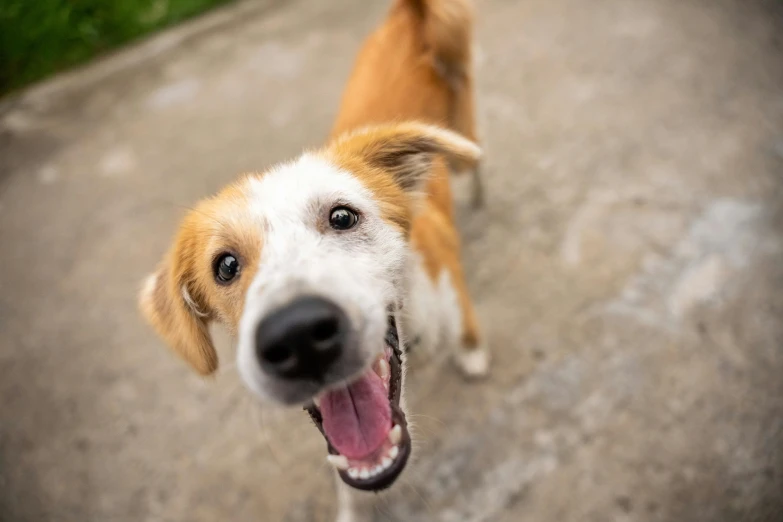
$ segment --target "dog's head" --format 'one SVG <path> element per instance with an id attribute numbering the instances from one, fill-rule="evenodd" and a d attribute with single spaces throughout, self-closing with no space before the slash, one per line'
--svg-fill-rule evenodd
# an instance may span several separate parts
<path id="1" fill-rule="evenodd" d="M 238 338 L 238 368 L 246 385 L 260 397 L 284 405 L 304 405 L 328 442 L 329 459 L 346 483 L 361 489 L 378 490 L 391 484 L 404 467 L 411 448 L 406 419 L 400 402 L 404 383 L 403 344 L 397 312 L 405 295 L 409 232 L 419 194 L 423 191 L 434 161 L 440 156 L 472 161 L 478 158 L 478 146 L 451 132 L 423 124 L 407 123 L 363 129 L 336 139 L 331 145 L 260 174 L 245 176 L 215 196 L 200 203 L 184 218 L 172 247 L 157 272 L 149 278 L 140 296 L 142 311 L 164 340 L 199 373 L 207 376 L 218 368 L 218 359 L 207 327 L 212 320 L 225 324 Z"/>

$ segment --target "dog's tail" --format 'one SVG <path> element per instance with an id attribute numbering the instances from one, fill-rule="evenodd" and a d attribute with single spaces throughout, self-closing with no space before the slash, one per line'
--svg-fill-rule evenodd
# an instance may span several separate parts
<path id="1" fill-rule="evenodd" d="M 404 0 L 420 17 L 423 24 L 423 38 L 428 50 L 432 55 L 435 68 L 451 83 L 461 81 L 466 75 L 471 64 L 471 50 L 473 34 L 473 8 L 471 0 Z"/>
<path id="2" fill-rule="evenodd" d="M 477 140 L 473 88 L 469 83 L 472 64 L 473 28 L 474 9 L 471 0 L 401 0 L 417 13 L 422 23 L 422 36 L 427 52 L 431 54 L 433 67 L 454 90 L 450 125 L 452 129 L 475 141 Z M 472 197 L 474 206 L 482 206 L 484 199 L 484 192 L 479 163 L 452 162 L 452 171 L 472 171 L 473 184 Z"/>
<path id="3" fill-rule="evenodd" d="M 473 87 L 471 83 L 470 69 L 473 65 L 472 49 L 473 45 L 473 23 L 474 13 L 472 0 L 397 0 L 415 13 L 421 24 L 421 35 L 426 51 L 430 56 L 433 67 L 453 90 L 449 127 L 473 141 L 478 141 L 476 125 Z M 481 206 L 484 201 L 484 191 L 479 162 L 450 162 L 452 172 L 471 171 L 473 181 L 472 198 L 474 206 Z"/>

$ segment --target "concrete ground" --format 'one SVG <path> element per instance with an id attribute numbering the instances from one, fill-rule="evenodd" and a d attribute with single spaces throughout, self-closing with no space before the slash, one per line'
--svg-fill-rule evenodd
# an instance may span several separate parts
<path id="1" fill-rule="evenodd" d="M 783 160 L 783 26 L 780 2 L 757 0 L 479 0 L 480 100 L 483 112 L 489 206 L 475 214 L 460 202 L 467 272 L 495 357 L 491 381 L 466 386 L 442 354 L 417 356 L 410 380 L 418 434 L 416 460 L 395 490 L 379 499 L 376 521 L 783 521 L 783 238 L 780 234 Z M 333 519 L 335 503 L 322 440 L 302 413 L 258 406 L 239 384 L 227 339 L 222 340 L 223 367 L 216 379 L 202 382 L 160 344 L 134 311 L 136 286 L 161 256 L 184 208 L 246 170 L 259 170 L 322 141 L 329 127 L 359 41 L 385 12 L 387 2 L 291 0 L 230 7 L 4 102 L 0 119 L 0 396 L 0 519 L 10 521 L 325 521 Z"/>

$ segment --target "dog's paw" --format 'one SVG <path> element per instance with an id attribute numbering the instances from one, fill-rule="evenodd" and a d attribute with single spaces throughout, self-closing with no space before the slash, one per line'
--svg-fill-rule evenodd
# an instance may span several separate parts
<path id="1" fill-rule="evenodd" d="M 465 377 L 472 379 L 482 378 L 488 374 L 490 358 L 488 350 L 484 346 L 471 349 L 460 349 L 455 356 L 455 361 Z"/>

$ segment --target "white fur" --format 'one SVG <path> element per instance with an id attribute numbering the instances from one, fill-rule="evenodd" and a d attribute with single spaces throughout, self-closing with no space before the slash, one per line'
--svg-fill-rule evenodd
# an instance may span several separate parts
<path id="1" fill-rule="evenodd" d="M 457 294 L 455 290 L 449 273 L 445 270 L 441 271 L 435 284 L 426 271 L 420 255 L 415 253 L 410 256 L 410 272 L 408 298 L 405 307 L 406 322 L 409 330 L 409 339 L 418 339 L 420 347 L 428 352 L 442 349 L 457 349 L 462 331 L 462 316 Z"/>
<path id="2" fill-rule="evenodd" d="M 143 302 L 149 302 L 153 295 L 157 286 L 157 282 L 158 278 L 157 273 L 153 273 L 148 276 L 144 280 L 140 294 L 141 298 Z"/>
<path id="3" fill-rule="evenodd" d="M 460 348 L 455 357 L 455 361 L 463 373 L 466 377 L 475 378 L 482 377 L 488 374 L 490 360 L 488 350 L 482 345 L 472 349 Z"/>
<path id="4" fill-rule="evenodd" d="M 464 136 L 454 131 L 439 126 L 418 122 L 408 122 L 398 127 L 414 131 L 424 136 L 428 136 L 436 139 L 443 143 L 447 143 L 453 155 L 465 158 L 470 158 L 475 161 L 480 160 L 482 153 L 481 147 L 476 143 L 468 139 Z M 350 139 L 353 137 L 365 135 L 374 131 L 378 127 L 375 125 L 369 125 L 344 134 L 342 140 Z"/>
<path id="5" fill-rule="evenodd" d="M 264 231 L 258 270 L 248 289 L 238 335 L 238 368 L 246 384 L 261 397 L 280 400 L 273 390 L 272 378 L 261 371 L 255 356 L 255 330 L 265 314 L 301 295 L 320 295 L 337 303 L 346 311 L 358 336 L 361 353 L 367 364 L 382 350 L 387 318 L 387 305 L 398 302 L 408 249 L 402 234 L 384 220 L 370 190 L 356 177 L 316 156 L 305 155 L 292 163 L 283 165 L 261 177 L 250 179 L 248 189 L 251 207 Z M 347 205 L 362 213 L 357 228 L 346 231 L 334 231 L 328 225 L 330 210 L 337 205 Z"/>
<path id="6" fill-rule="evenodd" d="M 374 510 L 369 494 L 357 491 L 352 488 L 343 482 L 339 476 L 335 471 L 338 510 L 336 522 L 366 522 L 371 521 Z"/>
<path id="7" fill-rule="evenodd" d="M 489 354 L 484 345 L 470 349 L 462 345 L 461 338 L 463 330 L 462 312 L 458 300 L 458 296 L 449 273 L 445 270 L 441 271 L 435 285 L 426 271 L 420 256 L 415 253 L 410 256 L 410 267 L 411 275 L 409 281 L 408 301 L 405 309 L 407 323 L 412 332 L 411 338 L 417 338 L 422 349 L 430 352 L 444 349 L 453 350 L 456 363 L 465 376 L 473 378 L 487 375 L 489 367 Z"/>
<path id="8" fill-rule="evenodd" d="M 196 316 L 201 317 L 207 317 L 208 315 L 200 310 L 187 289 L 186 285 L 181 285 L 181 295 L 185 303 L 188 307 Z"/>

